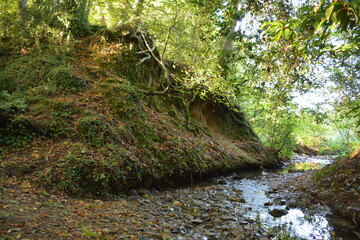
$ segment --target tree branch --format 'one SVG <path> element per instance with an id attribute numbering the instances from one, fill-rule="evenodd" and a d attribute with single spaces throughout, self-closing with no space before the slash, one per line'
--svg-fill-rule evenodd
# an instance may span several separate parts
<path id="1" fill-rule="evenodd" d="M 170 37 L 171 32 L 174 27 L 175 27 L 178 22 L 181 22 L 179 21 L 177 22 L 176 20 L 178 16 L 178 7 L 177 10 L 173 20 L 173 24 L 168 28 L 168 31 L 166 39 L 164 48 L 162 54 L 161 58 L 164 59 L 164 57 L 167 47 Z"/>

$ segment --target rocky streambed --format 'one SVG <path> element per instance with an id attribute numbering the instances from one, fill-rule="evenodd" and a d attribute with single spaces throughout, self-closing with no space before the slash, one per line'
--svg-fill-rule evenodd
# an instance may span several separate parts
<path id="1" fill-rule="evenodd" d="M 11 189 L 6 187 L 1 190 L 10 191 L 1 198 L 0 219 L 0 235 L 2 239 L 80 239 L 84 238 L 107 239 L 241 239 L 358 239 L 355 230 L 345 224 L 342 228 L 335 228 L 329 221 L 330 215 L 333 223 L 340 220 L 331 215 L 330 209 L 317 203 L 308 194 L 297 192 L 294 187 L 286 185 L 290 181 L 298 178 L 302 173 L 295 169 L 276 171 L 271 171 L 262 169 L 257 171 L 236 173 L 226 177 L 215 178 L 208 182 L 182 189 L 169 189 L 162 191 L 140 189 L 128 191 L 129 196 L 106 201 L 88 199 L 84 200 L 75 199 L 42 193 L 33 193 L 31 186 L 21 183 L 13 182 Z M 332 160 L 326 158 L 315 158 L 316 163 L 327 164 Z M 293 162 L 302 162 L 310 159 L 298 157 Z M 15 185 L 18 189 L 14 190 Z"/>

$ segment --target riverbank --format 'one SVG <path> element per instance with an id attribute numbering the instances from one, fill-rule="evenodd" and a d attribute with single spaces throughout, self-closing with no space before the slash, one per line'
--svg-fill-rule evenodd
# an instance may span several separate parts
<path id="1" fill-rule="evenodd" d="M 298 191 L 309 193 L 313 199 L 329 206 L 331 209 L 334 215 L 344 218 L 342 221 L 336 220 L 332 222 L 338 227 L 344 227 L 350 229 L 359 229 L 360 219 L 360 151 L 359 151 L 349 158 L 337 160 L 321 169 L 304 173 L 297 179 L 291 183 L 296 187 Z"/>
<path id="2" fill-rule="evenodd" d="M 294 238 L 317 239 L 352 239 L 353 235 L 348 235 L 335 231 L 326 217 L 330 211 L 326 206 L 322 206 L 311 199 L 311 195 L 298 191 L 292 183 L 296 182 L 305 173 L 259 169 L 255 171 L 245 171 L 234 173 L 226 177 L 213 178 L 211 181 L 185 188 L 158 191 L 153 189 L 140 189 L 130 192 L 125 196 L 104 200 L 85 198 L 72 198 L 66 195 L 52 194 L 43 189 L 35 188 L 28 180 L 11 177 L 2 182 L 1 195 L 0 222 L 0 238 L 51 239 L 166 239 L 279 239 Z M 286 189 L 282 188 L 286 184 Z"/>

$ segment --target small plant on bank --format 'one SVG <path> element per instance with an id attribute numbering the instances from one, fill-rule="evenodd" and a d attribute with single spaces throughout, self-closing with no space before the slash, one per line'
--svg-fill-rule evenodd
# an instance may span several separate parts
<path id="1" fill-rule="evenodd" d="M 21 147 L 25 146 L 31 142 L 36 135 L 36 134 L 33 123 L 29 120 L 25 118 L 19 117 L 13 119 L 12 120 L 8 125 L 4 132 L 0 132 L 0 144 L 17 147 Z"/>
<path id="2" fill-rule="evenodd" d="M 65 192 L 76 195 L 103 195 L 118 191 L 118 190 L 127 186 L 122 186 L 122 185 L 127 177 L 130 177 L 134 168 L 129 167 L 131 160 L 128 159 L 125 152 L 113 145 L 106 145 L 99 149 L 100 154 L 95 154 L 83 145 L 78 145 L 74 151 L 69 153 L 55 164 L 45 169 L 37 174 L 37 180 L 39 185 L 47 187 L 53 190 Z"/>
<path id="3" fill-rule="evenodd" d="M 78 133 L 83 141 L 87 143 L 91 146 L 94 147 L 99 147 L 104 145 L 106 136 L 110 134 L 110 131 L 106 124 L 102 119 L 97 117 L 92 116 L 82 119 L 79 123 L 77 129 Z"/>

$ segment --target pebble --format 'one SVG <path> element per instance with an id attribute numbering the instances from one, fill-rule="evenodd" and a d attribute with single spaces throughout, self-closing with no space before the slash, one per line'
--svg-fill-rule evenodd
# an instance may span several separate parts
<path id="1" fill-rule="evenodd" d="M 203 222 L 204 221 L 198 218 L 195 219 L 191 220 L 191 223 L 195 224 L 199 224 Z"/>
<path id="2" fill-rule="evenodd" d="M 252 214 L 258 212 L 260 208 L 249 199 L 247 203 L 244 198 L 251 199 L 244 195 L 246 187 L 239 191 L 234 179 L 221 179 L 229 184 L 227 185 L 216 185 L 204 187 L 194 187 L 174 190 L 169 188 L 167 192 L 154 193 L 156 192 L 145 189 L 130 189 L 127 193 L 128 197 L 126 199 L 134 202 L 128 202 L 123 200 L 122 204 L 114 204 L 113 211 L 106 212 L 107 220 L 101 226 L 102 232 L 108 234 L 123 234 L 110 239 L 127 239 L 136 237 L 143 240 L 152 239 L 264 239 L 277 237 L 275 229 L 262 229 L 256 217 L 249 217 L 248 213 Z M 270 191 L 258 189 L 267 193 L 274 193 L 274 195 L 268 195 L 265 204 L 262 200 L 259 204 L 261 211 L 268 211 L 273 217 L 280 217 L 285 215 L 289 212 L 280 205 L 295 206 L 302 201 L 286 200 L 287 194 L 282 194 L 282 190 L 277 190 L 273 185 L 269 187 Z M 86 217 L 86 221 L 94 221 L 99 218 L 92 214 L 92 208 L 87 210 L 90 215 Z M 115 228 L 115 233 L 113 223 L 119 223 L 123 228 Z M 263 206 L 275 206 L 279 209 L 270 210 Z M 8 218 L 0 217 L 0 221 L 8 221 Z M 151 193 L 148 198 L 139 197 Z M 20 231 L 20 229 L 11 229 L 10 231 Z M 107 202 L 103 204 L 111 204 L 111 202 Z M 275 233 L 269 233 L 269 231 L 275 231 Z M 307 200 L 307 195 L 303 197 Z"/>
<path id="3" fill-rule="evenodd" d="M 129 191 L 128 189 L 127 195 L 130 196 L 138 196 L 139 194 L 137 190 L 135 189 L 130 189 Z"/>
<path id="4" fill-rule="evenodd" d="M 274 209 L 270 211 L 269 210 L 270 215 L 272 215 L 274 217 L 281 217 L 288 214 L 288 211 L 284 209 Z"/>
<path id="5" fill-rule="evenodd" d="M 222 216 L 221 219 L 225 221 L 229 220 L 233 221 L 237 221 L 236 220 L 234 217 L 230 216 Z"/>
<path id="6" fill-rule="evenodd" d="M 121 235 L 116 238 L 118 239 L 122 239 L 131 238 L 131 235 Z"/>
<path id="7" fill-rule="evenodd" d="M 149 190 L 145 189 L 139 189 L 138 192 L 139 194 L 146 195 L 144 194 L 150 195 L 151 193 Z"/>

